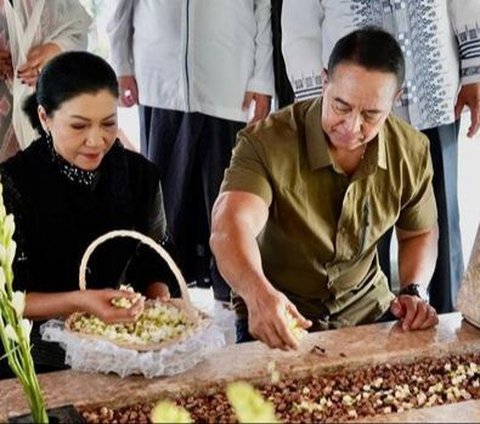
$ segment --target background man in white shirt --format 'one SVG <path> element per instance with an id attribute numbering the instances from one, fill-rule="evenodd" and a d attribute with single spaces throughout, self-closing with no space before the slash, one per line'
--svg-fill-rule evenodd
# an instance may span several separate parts
<path id="1" fill-rule="evenodd" d="M 208 243 L 210 224 L 210 213 L 223 176 L 224 169 L 228 166 L 237 131 L 244 127 L 247 120 L 254 121 L 266 117 L 270 108 L 270 100 L 274 91 L 270 10 L 270 0 L 214 0 L 206 2 L 195 0 L 117 0 L 112 7 L 112 15 L 107 29 L 111 44 L 111 62 L 119 77 L 122 102 L 127 106 L 140 103 L 141 151 L 160 167 L 168 225 L 178 250 L 179 261 L 187 281 L 210 279 L 208 265 L 210 258 Z M 215 270 L 212 275 L 215 299 L 229 301 L 229 289 Z"/>

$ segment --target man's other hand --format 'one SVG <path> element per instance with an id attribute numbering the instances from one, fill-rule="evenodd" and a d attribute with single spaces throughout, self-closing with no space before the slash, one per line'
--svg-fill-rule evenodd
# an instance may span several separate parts
<path id="1" fill-rule="evenodd" d="M 413 330 L 417 330 L 430 328 L 438 323 L 438 317 L 435 309 L 422 299 L 416 296 L 406 295 L 400 295 L 393 300 L 390 305 L 390 311 L 394 316 L 400 320 L 402 329 L 406 331 Z"/>

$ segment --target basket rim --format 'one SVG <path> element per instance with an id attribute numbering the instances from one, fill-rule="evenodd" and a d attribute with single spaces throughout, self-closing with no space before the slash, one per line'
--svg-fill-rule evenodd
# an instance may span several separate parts
<path id="1" fill-rule="evenodd" d="M 167 264 L 169 268 L 174 275 L 180 288 L 181 297 L 184 301 L 185 310 L 194 323 L 198 317 L 196 310 L 193 306 L 190 299 L 186 282 L 180 270 L 168 252 L 158 243 L 150 237 L 144 234 L 134 230 L 117 229 L 107 232 L 93 240 L 86 249 L 82 257 L 79 268 L 79 290 L 86 290 L 86 268 L 91 255 L 98 246 L 109 240 L 116 238 L 132 238 L 139 241 L 153 249 Z"/>

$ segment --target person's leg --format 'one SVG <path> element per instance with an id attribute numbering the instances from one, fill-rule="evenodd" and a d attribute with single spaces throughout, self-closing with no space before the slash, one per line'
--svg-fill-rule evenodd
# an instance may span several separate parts
<path id="1" fill-rule="evenodd" d="M 196 198 L 203 198 L 195 193 L 195 188 L 201 189 L 201 185 L 195 186 L 194 182 L 199 179 L 199 174 L 195 175 L 195 160 L 198 136 L 200 132 L 202 123 L 197 114 L 153 108 L 150 112 L 149 119 L 148 146 L 147 157 L 159 167 L 163 191 L 165 210 L 168 228 L 176 248 L 178 263 L 187 281 L 195 278 L 196 267 L 194 262 L 195 252 L 195 225 L 194 221 L 197 213 Z"/>
<path id="2" fill-rule="evenodd" d="M 245 123 L 217 118 L 211 117 L 206 117 L 205 126 L 200 144 L 200 148 L 202 157 L 202 180 L 205 209 L 207 213 L 207 219 L 205 222 L 206 234 L 205 245 L 208 252 L 211 263 L 210 276 L 215 299 L 225 302 L 229 302 L 230 298 L 230 288 L 221 276 L 214 262 L 208 247 L 208 239 L 210 234 L 211 220 L 211 211 L 214 203 L 217 197 L 224 174 L 225 169 L 229 166 L 232 150 L 236 140 L 236 133 L 245 127 Z"/>
<path id="3" fill-rule="evenodd" d="M 430 139 L 430 148 L 434 171 L 433 184 L 437 205 L 439 230 L 438 257 L 434 273 L 429 287 L 430 303 L 439 313 L 453 312 L 460 283 L 464 271 L 457 192 L 458 154 L 458 141 L 459 121 L 452 124 L 422 131 Z"/>
<path id="4" fill-rule="evenodd" d="M 152 108 L 147 106 L 139 105 L 138 108 L 139 119 L 140 135 L 140 151 L 146 158 L 148 155 L 149 138 L 150 132 L 151 118 Z"/>

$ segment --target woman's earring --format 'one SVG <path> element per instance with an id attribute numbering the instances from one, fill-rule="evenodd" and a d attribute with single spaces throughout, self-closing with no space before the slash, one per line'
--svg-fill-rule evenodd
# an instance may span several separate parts
<path id="1" fill-rule="evenodd" d="M 51 133 L 49 129 L 45 129 L 45 133 L 46 139 L 48 144 L 53 144 L 53 141 Z"/>

